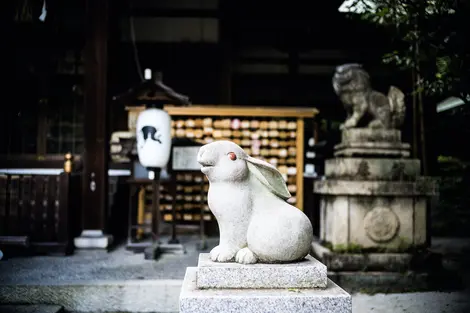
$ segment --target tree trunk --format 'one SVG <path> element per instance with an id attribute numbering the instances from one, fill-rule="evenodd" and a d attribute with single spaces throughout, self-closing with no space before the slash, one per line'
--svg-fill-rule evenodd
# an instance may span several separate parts
<path id="1" fill-rule="evenodd" d="M 420 150 L 422 166 L 422 172 L 424 176 L 428 175 L 427 157 L 426 150 L 426 140 L 424 120 L 424 112 L 423 99 L 422 92 L 423 92 L 421 76 L 420 75 L 419 45 L 417 42 L 415 47 L 416 59 L 416 76 L 415 74 L 417 91 L 416 93 L 417 95 L 417 111 L 419 119 L 419 128 L 420 126 L 419 132 L 420 136 L 419 140 L 420 144 Z"/>
<path id="2" fill-rule="evenodd" d="M 426 138 L 424 120 L 424 109 L 422 93 L 421 89 L 420 78 L 419 74 L 417 75 L 419 91 L 418 94 L 418 109 L 419 121 L 420 131 L 419 129 L 420 137 L 420 147 L 422 166 L 423 175 L 426 176 L 428 175 L 427 157 L 426 150 Z"/>
<path id="3" fill-rule="evenodd" d="M 414 158 L 418 158 L 418 120 L 417 101 L 416 86 L 417 82 L 416 77 L 416 73 L 414 69 L 413 68 L 411 74 L 412 78 L 412 90 L 413 88 L 412 97 L 412 157 Z"/>

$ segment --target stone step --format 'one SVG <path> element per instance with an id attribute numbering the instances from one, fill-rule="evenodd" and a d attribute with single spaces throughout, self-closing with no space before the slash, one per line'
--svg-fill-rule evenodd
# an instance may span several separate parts
<path id="1" fill-rule="evenodd" d="M 63 307 L 56 305 L 0 305 L 0 312 L 3 313 L 61 313 L 65 312 L 63 308 Z"/>
<path id="2" fill-rule="evenodd" d="M 210 253 L 201 253 L 199 257 L 197 280 L 197 288 L 232 288 L 239 289 L 262 288 L 325 288 L 327 285 L 327 270 L 326 266 L 311 256 L 308 256 L 302 261 L 294 263 L 278 264 L 255 264 L 245 265 L 237 263 L 221 263 L 210 261 Z"/>
<path id="3" fill-rule="evenodd" d="M 323 312 L 336 313 L 348 313 L 352 312 L 352 300 L 350 295 L 330 280 L 328 280 L 327 287 L 322 289 L 294 289 L 290 288 L 280 289 L 197 289 L 196 278 L 198 274 L 198 269 L 193 267 L 188 267 L 180 296 L 180 313 L 195 313 L 199 312 L 210 313 L 228 312 L 259 313 L 267 312 L 286 313 L 296 312 L 297 313 Z"/>
<path id="4" fill-rule="evenodd" d="M 420 165 L 420 160 L 416 159 L 375 158 L 348 158 L 339 158 L 329 159 L 325 161 L 325 176 L 329 179 L 363 180 L 388 180 L 395 180 L 399 181 L 408 180 L 416 180 L 420 175 L 421 168 Z"/>
<path id="5" fill-rule="evenodd" d="M 371 142 L 376 143 L 382 142 L 389 143 L 401 143 L 401 131 L 396 129 L 384 129 L 362 128 L 353 128 L 349 129 L 342 130 L 342 142 L 343 144 Z"/>
<path id="6" fill-rule="evenodd" d="M 342 195 L 373 196 L 399 196 L 403 197 L 410 196 L 433 196 L 437 194 L 438 190 L 437 182 L 433 178 L 421 176 L 414 181 L 409 182 L 405 181 L 381 181 L 353 180 L 332 179 L 318 180 L 314 182 L 314 193 L 326 195 Z"/>
<path id="7" fill-rule="evenodd" d="M 334 155 L 337 157 L 355 157 L 363 156 L 367 157 L 382 156 L 392 158 L 406 158 L 410 156 L 410 145 L 403 143 L 388 143 L 386 142 L 382 143 L 367 142 L 363 143 L 342 143 L 334 146 L 335 151 Z"/>

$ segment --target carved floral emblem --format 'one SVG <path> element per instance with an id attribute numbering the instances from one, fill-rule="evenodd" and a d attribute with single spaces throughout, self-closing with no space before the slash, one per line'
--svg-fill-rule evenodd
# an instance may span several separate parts
<path id="1" fill-rule="evenodd" d="M 377 207 L 368 212 L 364 218 L 364 228 L 369 238 L 376 242 L 385 242 L 389 241 L 395 237 L 398 231 L 399 227 L 399 220 L 397 216 L 393 211 L 388 208 L 381 207 Z"/>

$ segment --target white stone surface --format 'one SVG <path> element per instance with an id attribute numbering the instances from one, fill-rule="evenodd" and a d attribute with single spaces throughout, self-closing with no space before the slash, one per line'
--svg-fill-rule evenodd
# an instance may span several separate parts
<path id="1" fill-rule="evenodd" d="M 329 279 L 327 288 L 321 289 L 218 289 L 198 290 L 196 284 L 196 280 L 197 268 L 188 267 L 180 296 L 180 313 L 197 313 L 195 312 L 214 313 L 261 313 L 265 312 L 288 313 L 309 313 L 313 312 L 332 313 L 348 313 L 352 312 L 352 300 L 350 295 L 330 280 Z"/>
<path id="2" fill-rule="evenodd" d="M 308 254 L 313 237 L 313 229 L 309 219 L 304 213 L 286 202 L 291 195 L 287 189 L 286 183 L 279 171 L 269 163 L 248 156 L 241 147 L 230 141 L 217 141 L 203 146 L 198 153 L 198 161 L 202 166 L 201 170 L 207 177 L 210 183 L 208 198 L 209 207 L 216 218 L 220 229 L 220 244 L 211 251 L 211 260 L 219 262 L 228 262 L 233 260 L 243 264 L 281 262 L 291 262 L 303 259 Z"/>
<path id="3" fill-rule="evenodd" d="M 74 244 L 77 249 L 107 249 L 111 245 L 113 241 L 113 237 L 109 235 L 104 235 L 101 230 L 83 230 L 79 237 L 74 238 Z"/>
<path id="4" fill-rule="evenodd" d="M 235 263 L 223 263 L 211 261 L 209 254 L 201 253 L 199 259 L 197 277 L 197 288 L 237 288 L 241 289 L 252 288 L 263 288 L 267 289 L 272 288 L 315 288 L 327 286 L 327 269 L 325 265 L 312 257 L 308 256 L 302 261 L 294 263 L 278 264 L 260 264 L 246 265 Z"/>

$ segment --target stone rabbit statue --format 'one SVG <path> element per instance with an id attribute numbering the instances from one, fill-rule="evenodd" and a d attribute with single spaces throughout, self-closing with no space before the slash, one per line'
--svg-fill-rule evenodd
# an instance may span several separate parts
<path id="1" fill-rule="evenodd" d="M 243 264 L 292 262 L 301 260 L 309 254 L 313 237 L 313 230 L 310 220 L 302 211 L 287 203 L 286 200 L 291 197 L 284 180 L 279 171 L 272 165 L 261 160 L 248 156 L 241 147 L 230 141 L 216 141 L 200 147 L 197 160 L 202 166 L 201 170 L 208 178 L 210 185 L 208 193 L 208 205 L 218 222 L 220 233 L 220 242 L 210 253 L 211 260 L 218 262 L 228 262 L 235 261 Z"/>
<path id="2" fill-rule="evenodd" d="M 342 102 L 347 113 L 347 118 L 341 126 L 341 129 L 353 128 L 358 127 L 358 123 L 367 115 L 370 119 L 368 127 L 373 128 L 396 129 L 400 128 L 404 122 L 406 109 L 403 92 L 394 86 L 390 87 L 388 95 L 378 92 L 371 87 L 369 74 L 364 70 L 360 64 L 351 63 L 338 66 L 332 80 L 334 90 Z"/>

